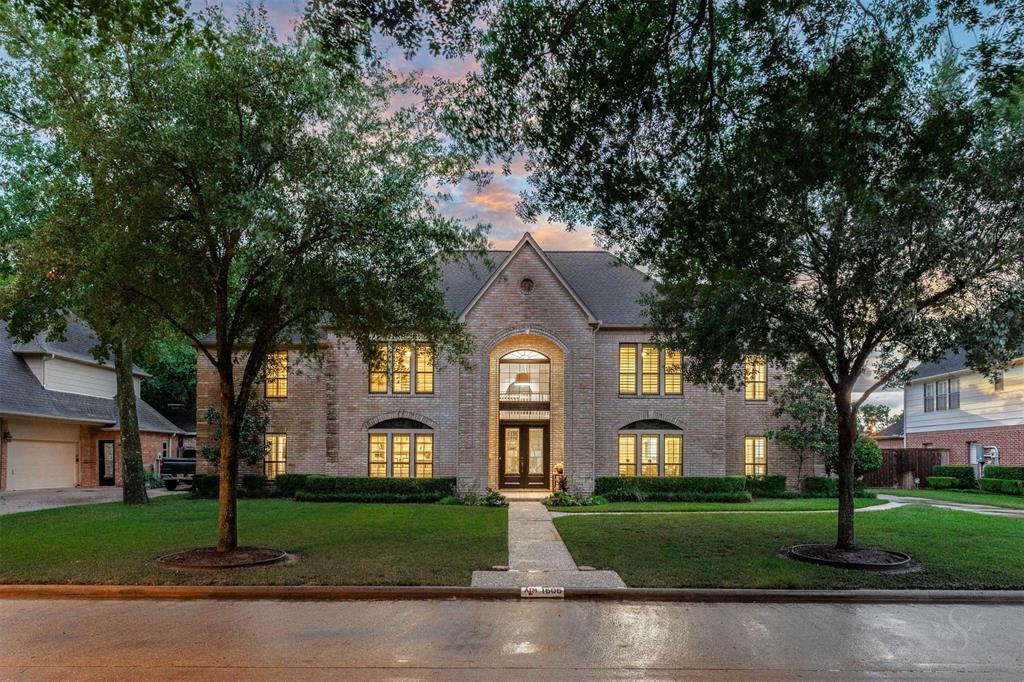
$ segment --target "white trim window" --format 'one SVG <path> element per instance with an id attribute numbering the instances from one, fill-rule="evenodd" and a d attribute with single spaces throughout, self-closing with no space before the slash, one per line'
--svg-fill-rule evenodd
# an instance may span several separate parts
<path id="1" fill-rule="evenodd" d="M 617 435 L 618 476 L 641 476 L 648 477 L 679 476 L 683 475 L 683 434 L 679 431 L 621 430 Z"/>
<path id="2" fill-rule="evenodd" d="M 428 344 L 417 344 L 402 342 L 378 344 L 368 371 L 369 384 L 368 390 L 371 395 L 430 395 L 434 393 L 435 360 L 432 346 Z"/>
<path id="3" fill-rule="evenodd" d="M 434 437 L 432 432 L 419 430 L 369 430 L 368 435 L 368 476 L 384 478 L 433 478 L 434 452 Z"/>

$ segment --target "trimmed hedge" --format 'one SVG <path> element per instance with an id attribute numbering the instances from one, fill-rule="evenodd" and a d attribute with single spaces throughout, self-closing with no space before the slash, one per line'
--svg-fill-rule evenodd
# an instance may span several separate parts
<path id="1" fill-rule="evenodd" d="M 259 474 L 244 474 L 241 479 L 241 488 L 247 492 L 252 493 L 263 493 L 267 488 L 267 477 Z"/>
<path id="2" fill-rule="evenodd" d="M 746 479 L 746 489 L 753 497 L 766 498 L 783 498 L 791 496 L 786 489 L 786 484 L 787 478 L 783 475 L 768 475 L 759 477 L 749 476 Z"/>
<path id="3" fill-rule="evenodd" d="M 195 498 L 217 498 L 219 494 L 219 475 L 199 474 L 195 474 L 193 478 L 191 496 Z"/>
<path id="4" fill-rule="evenodd" d="M 279 495 L 287 497 L 294 497 L 295 493 L 305 487 L 308 475 L 304 474 L 280 474 L 274 480 L 274 485 Z"/>
<path id="5" fill-rule="evenodd" d="M 668 501 L 691 502 L 749 502 L 752 498 L 746 490 L 746 476 L 722 476 L 720 477 L 598 477 L 595 482 L 594 495 L 603 497 L 610 501 Z"/>
<path id="6" fill-rule="evenodd" d="M 952 488 L 957 484 L 958 479 L 952 477 L 934 476 L 930 476 L 925 478 L 930 487 L 936 489 L 947 489 Z"/>
<path id="7" fill-rule="evenodd" d="M 432 478 L 412 479 L 331 477 L 315 475 L 308 475 L 304 484 L 295 494 L 295 499 L 311 501 L 360 502 L 436 502 L 454 493 L 456 482 L 455 478 Z"/>
<path id="8" fill-rule="evenodd" d="M 838 479 L 826 477 L 809 477 L 804 480 L 804 493 L 805 497 L 814 498 L 838 498 L 839 492 Z M 876 495 L 867 491 L 865 483 L 861 480 L 854 481 L 854 497 L 865 498 L 872 498 Z"/>
<path id="9" fill-rule="evenodd" d="M 983 478 L 1002 479 L 1018 480 L 1019 481 L 1024 480 L 1024 467 L 1016 467 L 989 465 L 983 469 Z"/>
<path id="10" fill-rule="evenodd" d="M 1024 495 L 1024 480 L 982 477 L 979 482 L 982 490 L 989 492 L 1021 496 Z"/>
<path id="11" fill-rule="evenodd" d="M 953 477 L 958 481 L 955 487 L 961 489 L 973 489 L 978 487 L 973 466 L 957 465 L 939 465 L 932 468 L 932 476 L 945 477 Z"/>

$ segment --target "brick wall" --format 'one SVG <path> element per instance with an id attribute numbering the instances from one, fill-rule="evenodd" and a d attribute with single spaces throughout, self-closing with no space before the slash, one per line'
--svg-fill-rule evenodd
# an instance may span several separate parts
<path id="1" fill-rule="evenodd" d="M 998 447 L 1000 464 L 1004 466 L 1024 466 L 1024 426 L 1002 426 L 986 428 L 907 433 L 907 448 L 928 447 L 946 449 L 950 452 L 949 463 L 955 465 L 969 465 L 969 448 L 968 443 L 972 442 L 984 445 L 994 445 Z"/>
<path id="2" fill-rule="evenodd" d="M 271 423 L 268 431 L 287 434 L 287 470 L 291 473 L 317 473 L 346 476 L 367 476 L 367 430 L 382 420 L 399 417 L 415 419 L 429 426 L 434 434 L 434 476 L 457 476 L 461 490 L 481 492 L 498 484 L 498 359 L 507 352 L 520 349 L 536 350 L 551 359 L 551 467 L 562 461 L 571 489 L 578 492 L 592 491 L 595 476 L 617 474 L 617 431 L 632 421 L 658 418 L 681 427 L 684 439 L 684 475 L 743 474 L 743 436 L 762 435 L 782 421 L 771 416 L 769 403 L 747 403 L 740 392 L 718 392 L 685 382 L 683 396 L 618 396 L 618 343 L 648 341 L 649 334 L 641 330 L 597 329 L 530 243 L 506 264 L 502 274 L 466 314 L 467 327 L 475 342 L 465 368 L 436 357 L 433 395 L 370 395 L 366 365 L 353 343 L 328 335 L 320 367 L 302 363 L 294 350 L 289 352 L 288 398 L 271 400 Z M 208 406 L 216 406 L 219 390 L 216 373 L 203 355 L 199 353 L 197 375 L 198 447 L 209 442 L 210 430 L 203 417 Z M 768 442 L 768 472 L 788 475 L 790 488 L 797 487 L 798 456 L 793 451 Z M 805 460 L 801 475 L 821 474 L 823 467 Z M 535 283 L 530 294 L 522 293 L 519 283 L 528 276 Z M 769 376 L 769 389 L 779 378 Z M 200 471 L 209 469 L 201 460 Z"/>
<path id="3" fill-rule="evenodd" d="M 79 485 L 83 487 L 95 487 L 99 485 L 99 442 L 109 440 L 114 441 L 115 465 L 115 486 L 123 485 L 122 468 L 122 449 L 119 431 L 102 429 L 95 427 L 81 426 L 79 432 L 78 460 L 79 464 Z M 163 442 L 168 441 L 168 451 L 170 458 L 177 455 L 176 437 L 172 434 L 165 434 L 150 432 L 140 432 L 144 470 L 155 472 L 155 462 L 157 454 L 161 452 Z"/>

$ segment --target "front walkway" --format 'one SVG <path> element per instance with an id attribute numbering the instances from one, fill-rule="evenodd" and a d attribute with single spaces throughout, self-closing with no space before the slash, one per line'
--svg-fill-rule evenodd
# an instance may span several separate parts
<path id="1" fill-rule="evenodd" d="M 118 501 L 122 501 L 122 487 L 105 486 L 92 488 L 70 488 L 12 491 L 0 492 L 0 515 L 79 505 Z M 153 498 L 170 494 L 166 489 L 148 489 L 148 497 Z"/>
<path id="2" fill-rule="evenodd" d="M 555 528 L 548 510 L 537 501 L 510 501 L 508 516 L 508 539 L 509 565 L 507 571 L 474 571 L 471 585 L 475 587 L 525 587 L 529 586 L 596 587 L 624 588 L 625 584 L 615 571 L 581 570 L 576 564 Z"/>
<path id="3" fill-rule="evenodd" d="M 879 498 L 887 501 L 894 505 L 899 506 L 917 504 L 987 515 L 1020 519 L 1024 519 L 1024 510 L 988 506 L 986 505 L 952 502 L 919 497 L 906 497 L 884 494 L 878 494 Z"/>

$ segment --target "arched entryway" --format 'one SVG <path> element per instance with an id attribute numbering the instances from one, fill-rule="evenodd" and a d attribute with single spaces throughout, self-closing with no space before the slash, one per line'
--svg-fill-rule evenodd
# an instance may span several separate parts
<path id="1" fill-rule="evenodd" d="M 551 340 L 535 334 L 521 334 L 504 339 L 493 348 L 490 355 L 491 388 L 490 393 L 490 486 L 505 490 L 551 490 L 554 473 L 563 465 L 563 382 L 564 355 L 561 348 Z"/>

